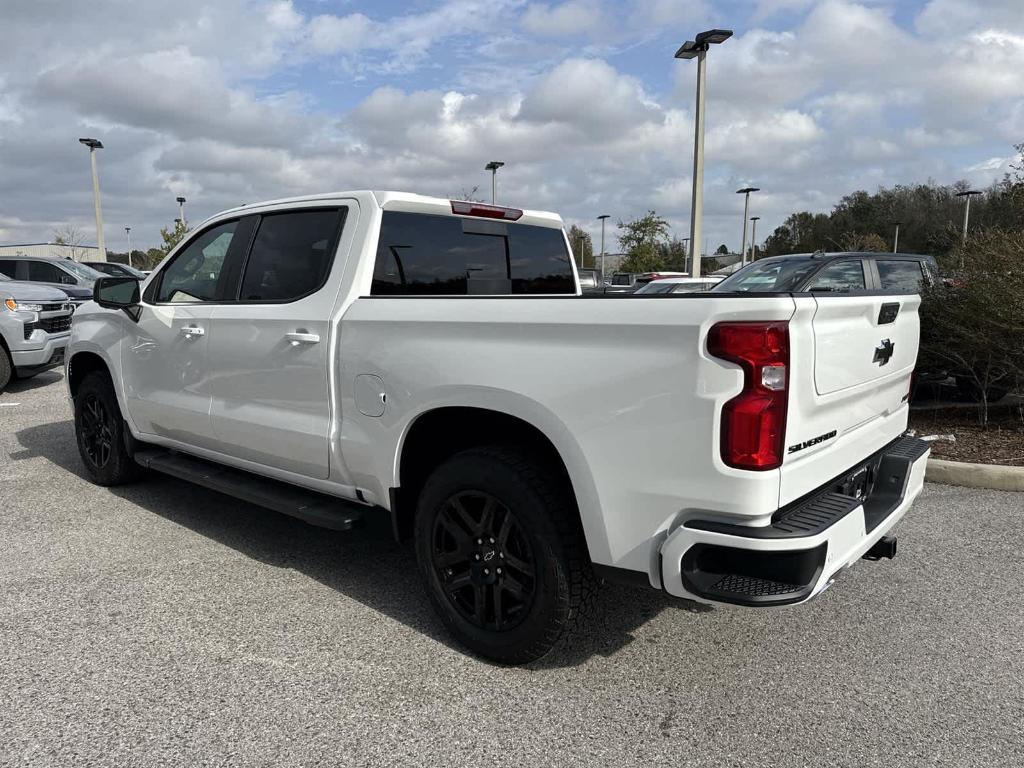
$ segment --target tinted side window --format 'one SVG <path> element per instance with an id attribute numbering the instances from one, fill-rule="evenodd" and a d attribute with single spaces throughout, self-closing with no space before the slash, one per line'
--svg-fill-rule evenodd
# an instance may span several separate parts
<path id="1" fill-rule="evenodd" d="M 878 260 L 876 263 L 881 281 L 881 289 L 897 293 L 916 293 L 920 291 L 923 280 L 923 275 L 920 263 L 912 260 Z"/>
<path id="2" fill-rule="evenodd" d="M 567 248 L 561 230 L 496 221 L 399 212 L 384 212 L 371 292 L 375 295 L 491 295 L 575 293 L 575 286 Z"/>
<path id="3" fill-rule="evenodd" d="M 812 279 L 806 290 L 811 291 L 821 291 L 844 292 L 865 290 L 866 286 L 862 261 L 857 260 L 853 261 L 843 261 L 830 264 L 817 273 Z"/>
<path id="4" fill-rule="evenodd" d="M 74 278 L 56 266 L 50 263 L 39 261 L 28 261 L 28 279 L 31 281 L 70 284 L 75 284 L 76 282 Z"/>
<path id="5" fill-rule="evenodd" d="M 217 288 L 224 266 L 225 258 L 239 222 L 231 221 L 214 227 L 201 234 L 182 251 L 176 255 L 173 261 L 162 271 L 156 301 L 162 303 L 186 303 L 212 301 L 217 299 Z"/>
<path id="6" fill-rule="evenodd" d="M 1 273 L 13 279 L 16 277 L 17 262 L 13 260 L 0 260 L 0 273 Z"/>
<path id="7" fill-rule="evenodd" d="M 332 263 L 344 210 L 329 210 L 295 211 L 263 216 L 246 265 L 240 295 L 241 301 L 266 301 L 287 302 L 310 294 L 323 286 Z"/>

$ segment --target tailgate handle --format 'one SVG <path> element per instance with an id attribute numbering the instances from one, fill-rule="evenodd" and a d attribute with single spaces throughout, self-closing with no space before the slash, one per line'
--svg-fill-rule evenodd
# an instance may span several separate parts
<path id="1" fill-rule="evenodd" d="M 878 325 L 881 325 L 893 323 L 896 319 L 901 305 L 897 302 L 893 302 L 891 303 L 885 303 L 881 306 L 878 317 Z"/>

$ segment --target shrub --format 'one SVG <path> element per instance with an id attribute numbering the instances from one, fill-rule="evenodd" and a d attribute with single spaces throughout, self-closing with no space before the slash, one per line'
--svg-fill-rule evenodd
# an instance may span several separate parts
<path id="1" fill-rule="evenodd" d="M 979 397 L 979 419 L 985 425 L 988 421 L 989 394 L 996 390 L 1019 391 L 1024 383 L 1024 232 L 991 229 L 978 232 L 951 253 L 945 266 L 952 277 L 924 288 L 921 312 L 921 365 L 927 368 L 949 370 L 951 374 L 966 379 Z"/>

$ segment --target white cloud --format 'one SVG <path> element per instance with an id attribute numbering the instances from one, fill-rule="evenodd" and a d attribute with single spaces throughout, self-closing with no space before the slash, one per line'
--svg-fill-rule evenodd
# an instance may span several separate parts
<path id="1" fill-rule="evenodd" d="M 373 47 L 372 37 L 375 33 L 374 24 L 369 18 L 359 12 L 346 16 L 318 15 L 309 22 L 310 45 L 316 54 L 334 54 L 340 52 L 351 53 L 366 47 Z"/>
<path id="2" fill-rule="evenodd" d="M 87 157 L 74 138 L 94 132 L 108 144 L 100 159 L 105 211 L 111 227 L 130 224 L 143 241 L 174 216 L 173 193 L 185 191 L 196 218 L 242 202 L 329 189 L 391 187 L 444 195 L 487 183 L 484 162 L 503 159 L 502 196 L 524 205 L 553 209 L 597 232 L 596 213 L 626 218 L 654 207 L 683 232 L 688 224 L 694 67 L 664 53 L 695 29 L 721 23 L 721 6 L 680 0 L 442 0 L 390 16 L 376 7 L 333 13 L 283 0 L 181 0 L 172 15 L 159 3 L 99 0 L 87 7 L 71 6 L 57 19 L 35 0 L 6 0 L 0 36 L 0 198 L 5 201 L 0 238 L 45 238 L 55 224 L 70 220 L 92 231 Z M 736 22 L 738 34 L 710 56 L 705 227 L 711 239 L 735 246 L 740 215 L 734 189 L 748 183 L 765 188 L 754 200 L 765 235 L 792 210 L 826 208 L 844 193 L 881 184 L 965 177 L 978 186 L 1004 173 L 1009 143 L 1024 140 L 1024 28 L 1019 0 L 994 0 L 983 14 L 969 0 L 930 0 L 910 25 L 885 2 L 770 0 L 761 5 L 765 19 L 798 19 L 783 29 Z M 67 44 L 66 40 L 98 40 L 96 48 Z M 678 71 L 676 89 L 661 85 Z"/>
<path id="3" fill-rule="evenodd" d="M 598 0 L 570 0 L 556 5 L 530 4 L 523 15 L 521 21 L 522 26 L 527 32 L 544 37 L 567 37 L 591 34 L 604 27 L 603 8 Z"/>

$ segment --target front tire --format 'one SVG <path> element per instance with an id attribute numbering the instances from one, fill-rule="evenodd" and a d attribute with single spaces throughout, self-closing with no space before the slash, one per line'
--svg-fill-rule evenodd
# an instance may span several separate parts
<path id="1" fill-rule="evenodd" d="M 105 373 L 93 371 L 84 378 L 74 398 L 76 437 L 80 455 L 92 480 L 101 486 L 113 486 L 135 481 L 143 471 L 127 450 L 125 436 L 125 426 L 111 381 Z"/>
<path id="2" fill-rule="evenodd" d="M 14 377 L 14 371 L 11 359 L 5 347 L 0 343 L 0 392 L 3 392 L 6 387 Z"/>
<path id="3" fill-rule="evenodd" d="M 518 449 L 499 446 L 469 450 L 452 456 L 432 473 L 420 494 L 415 523 L 415 541 L 418 563 L 430 600 L 450 632 L 462 644 L 476 654 L 501 664 L 521 664 L 539 659 L 552 650 L 580 620 L 597 587 L 568 483 Z"/>

